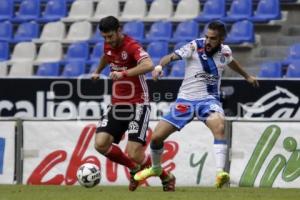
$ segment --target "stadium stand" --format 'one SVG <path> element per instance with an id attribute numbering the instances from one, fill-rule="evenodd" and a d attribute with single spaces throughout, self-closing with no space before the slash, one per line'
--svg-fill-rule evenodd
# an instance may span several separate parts
<path id="1" fill-rule="evenodd" d="M 55 62 L 53 63 L 44 63 L 40 64 L 37 70 L 36 75 L 39 76 L 59 76 L 60 68 L 60 62 Z"/>
<path id="2" fill-rule="evenodd" d="M 91 21 L 96 22 L 97 22 L 102 18 L 106 16 L 111 15 L 117 17 L 121 16 L 120 15 L 120 11 L 119 0 L 100 0 L 102 1 L 98 1 L 98 2 L 94 16 L 90 19 Z"/>
<path id="3" fill-rule="evenodd" d="M 234 22 L 240 20 L 251 19 L 253 13 L 252 4 L 252 0 L 233 0 L 231 4 L 230 9 L 227 14 L 226 17 L 222 18 L 223 21 L 228 22 Z"/>
<path id="4" fill-rule="evenodd" d="M 149 21 L 166 20 L 172 17 L 173 13 L 173 4 L 171 0 L 156 0 L 152 2 L 147 16 L 144 19 L 144 20 Z"/>
<path id="5" fill-rule="evenodd" d="M 124 24 L 123 28 L 123 32 L 133 37 L 137 40 L 141 42 L 145 41 L 144 40 L 144 23 L 142 21 L 138 21 L 132 20 L 134 21 L 130 21 Z"/>
<path id="6" fill-rule="evenodd" d="M 120 18 L 121 21 L 141 20 L 146 17 L 147 11 L 147 5 L 145 0 L 127 0 L 124 7 L 123 11 Z"/>
<path id="7" fill-rule="evenodd" d="M 93 8 L 93 2 L 91 1 L 74 1 L 70 9 L 70 11 L 68 17 L 62 19 L 62 21 L 67 22 L 75 22 L 81 20 L 88 20 L 92 17 L 94 13 Z"/>
<path id="8" fill-rule="evenodd" d="M 36 56 L 37 49 L 35 44 L 31 42 L 21 42 L 16 45 L 15 46 L 11 56 L 10 63 L 21 62 L 32 62 L 35 60 Z"/>
<path id="9" fill-rule="evenodd" d="M 15 17 L 13 18 L 12 19 L 13 22 L 23 22 L 31 20 L 37 20 L 40 16 L 40 0 L 24 0 L 20 2 L 19 11 L 15 13 Z"/>
<path id="10" fill-rule="evenodd" d="M 231 28 L 225 41 L 226 43 L 233 44 L 241 44 L 245 43 L 252 44 L 255 42 L 254 29 L 253 23 L 251 21 L 247 20 L 242 20 L 244 21 L 239 21 L 234 23 Z"/>
<path id="11" fill-rule="evenodd" d="M 61 61 L 61 60 L 63 57 L 63 51 L 62 44 L 59 42 L 46 42 L 41 45 L 39 52 L 35 61 L 35 64 L 38 64 L 46 62 L 56 62 Z"/>
<path id="12" fill-rule="evenodd" d="M 40 36 L 40 38 L 32 40 L 35 41 L 33 42 L 40 43 L 54 41 L 62 41 L 66 36 L 66 28 L 64 23 L 60 21 L 56 21 L 58 22 L 50 22 L 44 25 L 42 32 Z"/>
<path id="13" fill-rule="evenodd" d="M 29 21 L 31 22 L 26 22 L 19 25 L 17 31 L 16 30 L 13 40 L 13 42 L 15 42 L 30 41 L 35 38 L 38 38 L 40 33 L 40 29 L 39 24 L 35 21 Z"/>
<path id="14" fill-rule="evenodd" d="M 178 78 L 183 78 L 185 73 L 184 66 L 185 68 L 185 61 L 181 60 L 177 61 L 172 64 L 171 71 L 169 77 Z"/>
<path id="15" fill-rule="evenodd" d="M 153 41 L 168 41 L 171 39 L 172 35 L 173 28 L 172 27 L 172 23 L 169 21 L 157 21 L 152 24 L 150 29 L 148 33 L 147 35 L 146 33 L 146 41 L 150 42 Z"/>
<path id="16" fill-rule="evenodd" d="M 42 14 L 41 18 L 37 19 L 37 21 L 45 23 L 46 22 L 56 21 L 61 19 L 62 18 L 66 16 L 67 12 L 67 5 L 66 0 L 50 0 L 46 2 L 45 10 Z"/>
<path id="17" fill-rule="evenodd" d="M 255 22 L 267 22 L 271 20 L 281 19 L 280 3 L 279 0 L 260 0 L 258 4 L 257 8 L 254 15 L 252 19 Z"/>
<path id="18" fill-rule="evenodd" d="M 9 44 L 8 42 L 4 42 L 0 41 L 0 64 L 2 60 L 3 61 L 8 60 L 10 51 L 9 48 Z"/>
<path id="19" fill-rule="evenodd" d="M 287 69 L 286 77 L 289 78 L 300 78 L 300 60 L 294 60 L 292 61 L 291 61 Z"/>
<path id="20" fill-rule="evenodd" d="M 196 19 L 200 22 L 202 23 L 206 23 L 212 20 L 219 19 L 221 19 L 225 17 L 225 11 L 226 7 L 225 0 L 207 0 L 204 5 L 202 12 L 198 15 Z"/>
<path id="21" fill-rule="evenodd" d="M 0 21 L 5 20 L 11 20 L 13 18 L 14 10 L 14 5 L 12 0 L 8 0 L 6 1 L 0 1 Z"/>
<path id="22" fill-rule="evenodd" d="M 91 52 L 90 57 L 87 63 L 89 64 L 98 63 L 103 53 L 103 49 L 104 47 L 103 42 L 98 42 L 100 43 L 95 44 L 93 48 L 92 53 Z"/>
<path id="23" fill-rule="evenodd" d="M 9 76 L 12 77 L 31 77 L 33 74 L 33 63 L 29 61 L 24 61 L 20 62 L 17 62 L 13 63 L 10 69 Z"/>
<path id="24" fill-rule="evenodd" d="M 194 20 L 186 20 L 188 21 L 184 21 L 178 24 L 176 29 L 174 33 L 171 41 L 175 42 L 186 41 L 190 41 L 198 37 L 199 33 L 199 27 L 198 23 Z"/>
<path id="25" fill-rule="evenodd" d="M 11 22 L 9 21 L 3 21 L 5 22 L 0 22 L 0 41 L 5 41 L 10 42 L 12 40 L 13 34 L 13 27 Z"/>
<path id="26" fill-rule="evenodd" d="M 200 11 L 200 4 L 199 0 L 186 0 L 182 1 L 179 1 L 178 3 L 175 11 L 174 14 L 170 20 L 173 21 L 181 21 L 190 20 L 195 18 L 199 15 Z"/>
<path id="27" fill-rule="evenodd" d="M 282 75 L 282 70 L 281 63 L 279 62 L 266 62 L 268 63 L 263 63 L 261 66 L 260 72 L 259 73 L 259 77 L 270 78 L 281 78 L 283 74 Z"/>
<path id="28" fill-rule="evenodd" d="M 85 61 L 81 60 L 70 60 L 72 61 L 68 61 L 65 65 L 62 73 L 61 76 L 68 77 L 76 77 L 81 75 L 85 73 Z"/>

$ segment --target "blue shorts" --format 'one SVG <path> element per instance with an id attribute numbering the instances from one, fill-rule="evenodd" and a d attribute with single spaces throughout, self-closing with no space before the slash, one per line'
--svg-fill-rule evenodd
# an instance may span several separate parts
<path id="1" fill-rule="evenodd" d="M 166 121 L 175 126 L 178 130 L 182 129 L 182 128 L 196 117 L 200 120 L 205 122 L 210 113 L 215 112 L 221 113 L 224 114 L 223 108 L 222 107 L 220 101 L 219 101 L 215 99 L 207 99 L 196 101 L 192 101 L 181 99 L 177 99 L 175 103 L 171 106 L 170 111 L 169 113 L 162 117 L 162 120 Z"/>

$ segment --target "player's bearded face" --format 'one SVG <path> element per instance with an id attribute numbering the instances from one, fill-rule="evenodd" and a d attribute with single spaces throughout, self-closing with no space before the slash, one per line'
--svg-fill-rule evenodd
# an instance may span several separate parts
<path id="1" fill-rule="evenodd" d="M 220 46 L 221 42 L 221 38 L 219 36 L 217 31 L 215 30 L 208 29 L 205 36 L 206 40 L 205 41 L 205 51 L 207 52 L 211 52 L 213 51 Z"/>
<path id="2" fill-rule="evenodd" d="M 101 33 L 106 43 L 107 43 L 112 47 L 114 48 L 118 46 L 120 41 L 119 35 L 117 31 L 112 31 L 105 33 L 103 32 Z"/>

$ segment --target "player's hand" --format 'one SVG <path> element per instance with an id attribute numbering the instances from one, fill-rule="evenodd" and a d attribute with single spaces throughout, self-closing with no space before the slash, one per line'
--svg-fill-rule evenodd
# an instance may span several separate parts
<path id="1" fill-rule="evenodd" d="M 251 75 L 247 77 L 246 80 L 249 84 L 250 83 L 253 87 L 259 87 L 259 83 L 256 77 L 255 76 L 251 76 Z"/>
<path id="2" fill-rule="evenodd" d="M 163 76 L 163 72 L 162 67 L 161 65 L 157 65 L 152 72 L 152 76 L 154 81 L 157 81 L 159 77 L 162 77 Z"/>
<path id="3" fill-rule="evenodd" d="M 91 79 L 94 81 L 99 79 L 99 74 L 94 72 L 91 76 Z"/>
<path id="4" fill-rule="evenodd" d="M 123 78 L 123 73 L 121 72 L 114 71 L 110 73 L 110 78 L 113 80 L 118 80 Z"/>

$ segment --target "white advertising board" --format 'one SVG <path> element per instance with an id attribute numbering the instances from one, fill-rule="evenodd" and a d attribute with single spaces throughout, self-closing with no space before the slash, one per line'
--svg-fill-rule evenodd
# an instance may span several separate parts
<path id="1" fill-rule="evenodd" d="M 0 121 L 0 184 L 10 184 L 14 183 L 14 179 L 15 161 L 15 122 L 13 121 Z"/>
<path id="2" fill-rule="evenodd" d="M 23 179 L 23 184 L 47 184 L 68 185 L 77 184 L 76 179 L 76 171 L 79 165 L 84 161 L 93 162 L 100 165 L 102 172 L 101 185 L 128 185 L 129 176 L 125 167 L 113 163 L 98 153 L 94 149 L 94 136 L 96 121 L 91 122 L 67 121 L 24 121 L 24 156 Z M 166 140 L 163 158 L 163 167 L 175 174 L 177 181 L 177 185 L 195 186 L 199 185 L 206 186 L 213 186 L 215 178 L 215 163 L 213 151 L 213 137 L 208 128 L 201 122 L 196 121 L 189 124 L 182 131 L 174 133 Z M 145 184 L 154 185 L 160 185 L 160 179 L 153 177 Z M 150 122 L 150 126 L 148 132 L 148 142 L 153 129 L 158 122 Z M 127 138 L 121 141 L 120 146 L 124 151 Z M 145 152 L 150 153 L 149 141 Z"/>
<path id="3" fill-rule="evenodd" d="M 300 188 L 300 148 L 297 143 L 300 143 L 300 122 L 294 122 L 233 122 L 232 129 L 232 157 L 230 170 L 231 176 L 231 185 L 235 186 L 264 187 Z"/>

